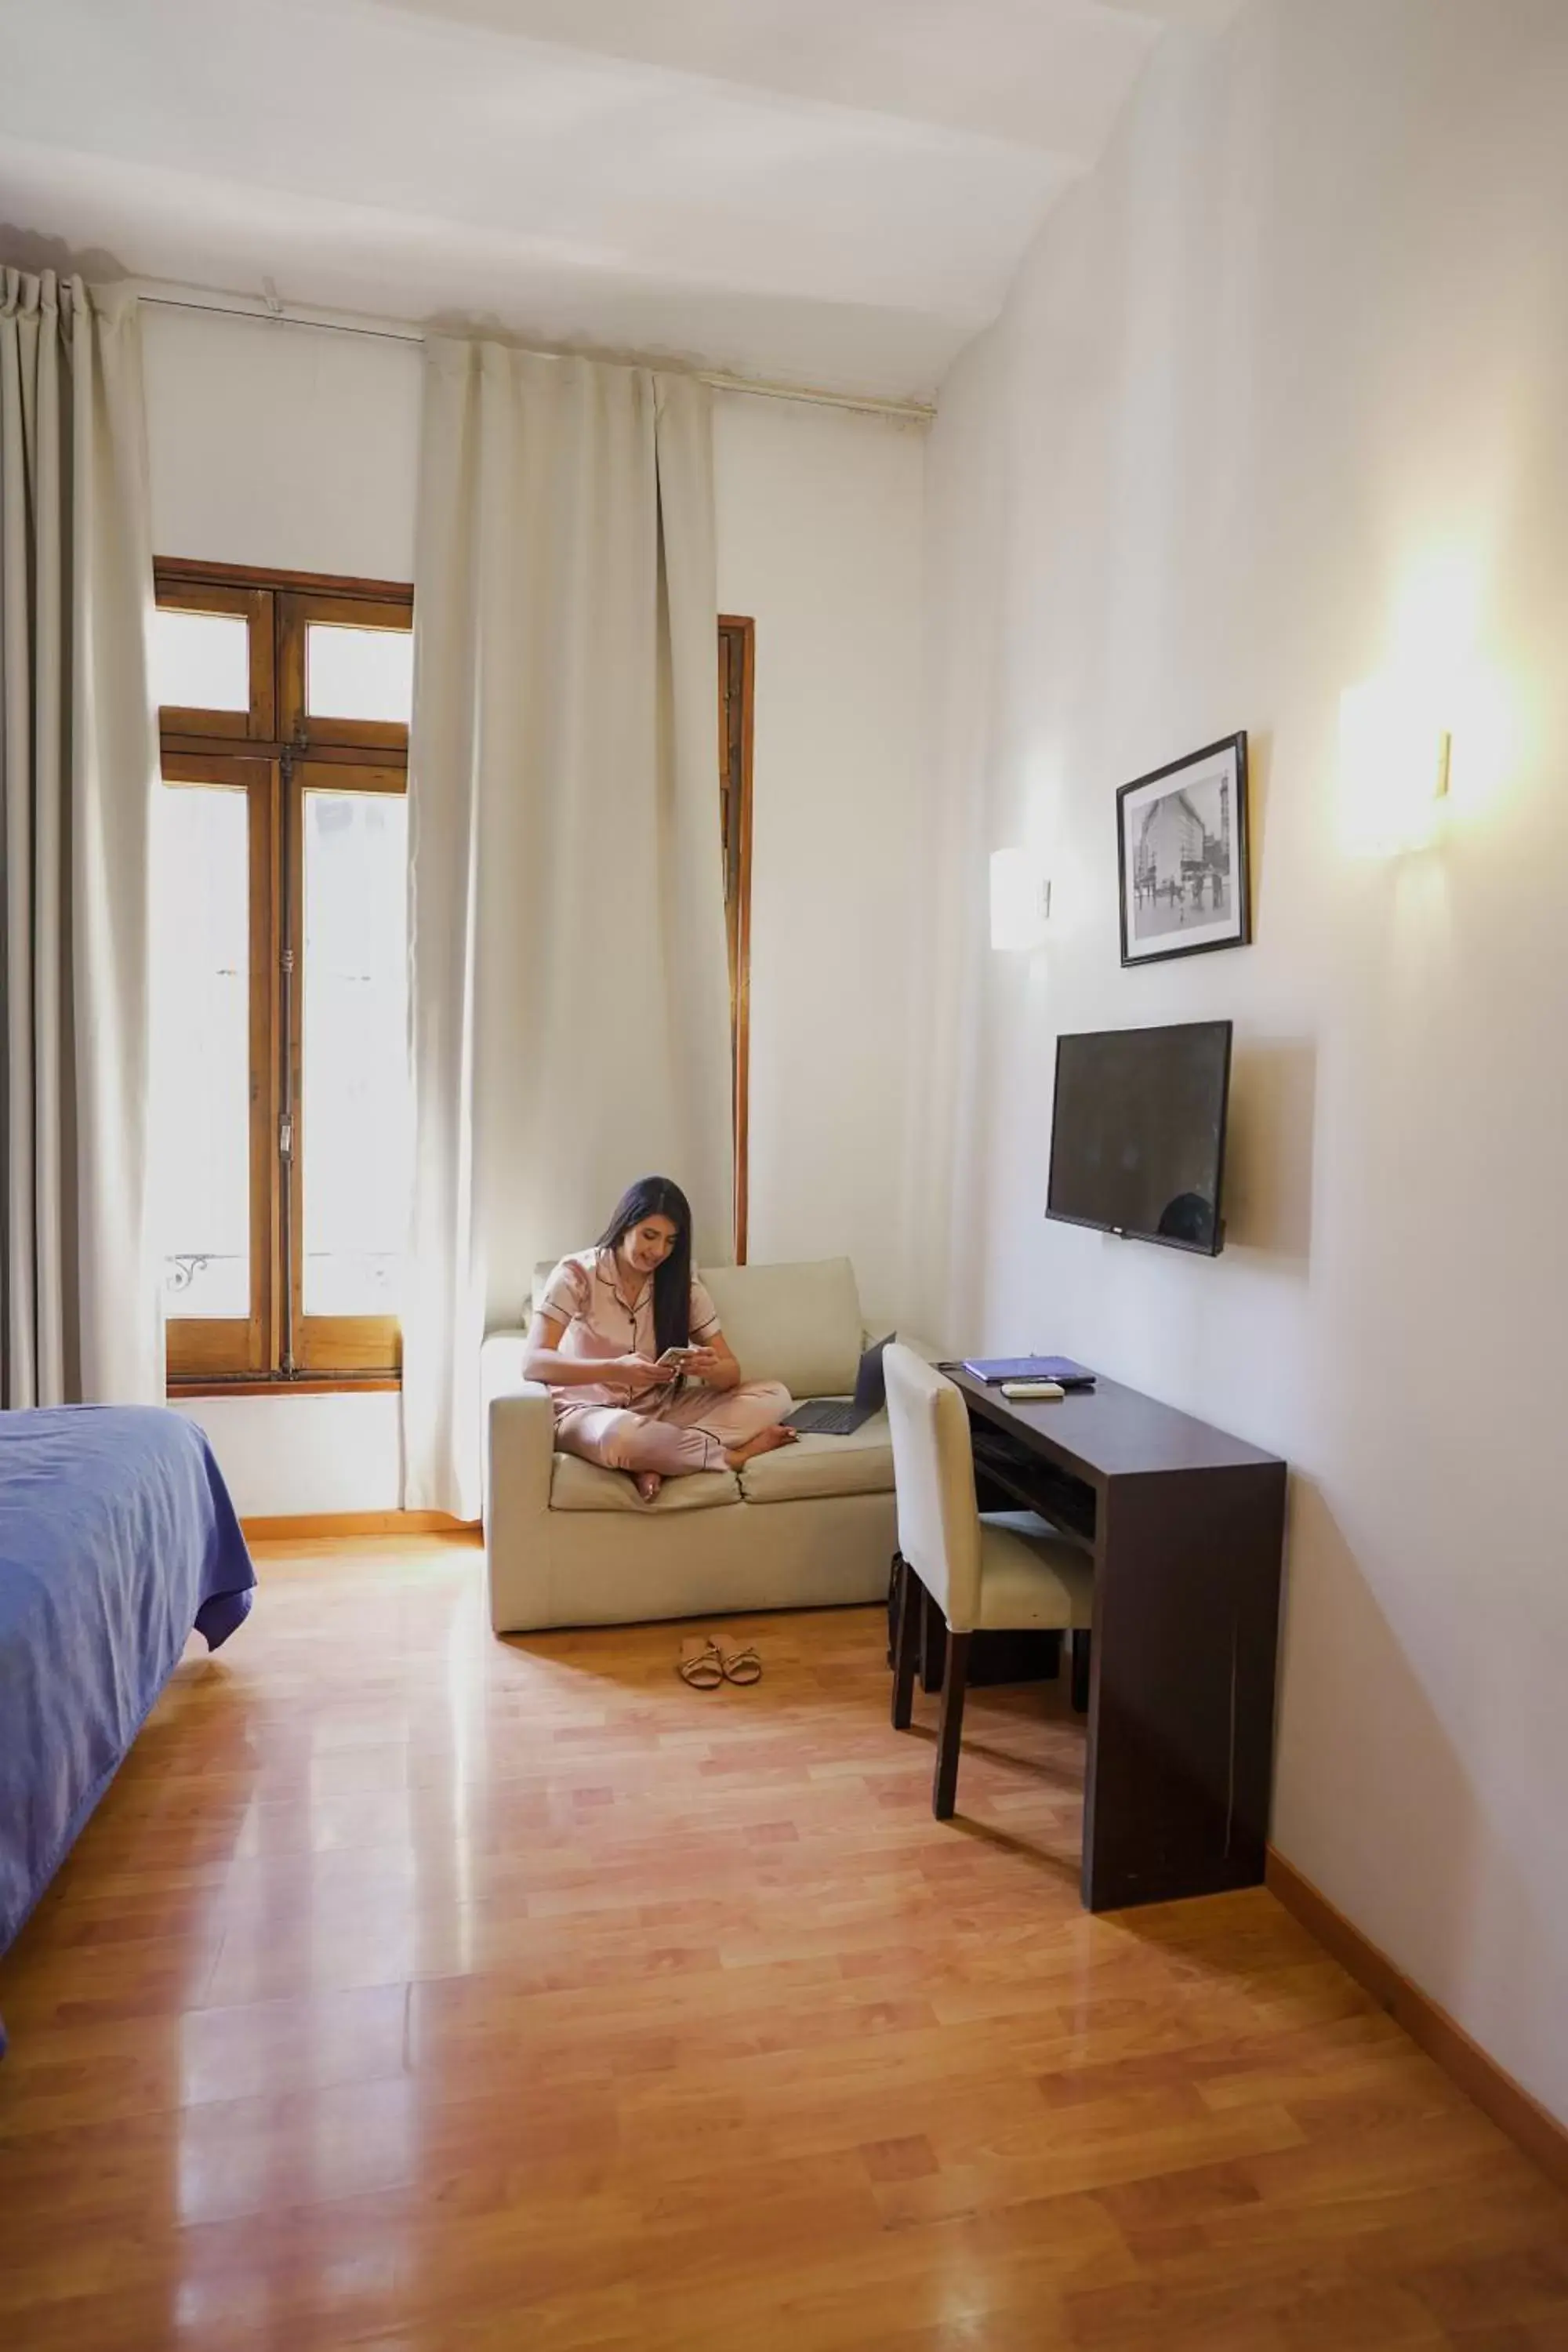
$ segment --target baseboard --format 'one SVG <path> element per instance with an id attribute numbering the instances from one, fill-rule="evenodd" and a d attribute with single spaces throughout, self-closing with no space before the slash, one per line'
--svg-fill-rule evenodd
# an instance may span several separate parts
<path id="1" fill-rule="evenodd" d="M 477 1533 L 479 1522 L 467 1522 L 438 1511 L 382 1510 L 365 1512 L 246 1517 L 241 1520 L 242 1529 L 248 1541 L 292 1541 L 342 1537 Z"/>
<path id="2" fill-rule="evenodd" d="M 1468 2095 L 1559 2188 L 1568 2190 L 1568 2131 L 1441 2008 L 1409 1979 L 1302 1874 L 1269 1847 L 1266 1865 L 1266 1884 L 1279 1902 Z"/>

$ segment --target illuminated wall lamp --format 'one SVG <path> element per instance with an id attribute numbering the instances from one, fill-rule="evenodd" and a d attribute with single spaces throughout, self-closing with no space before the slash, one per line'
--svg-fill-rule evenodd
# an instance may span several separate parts
<path id="1" fill-rule="evenodd" d="M 1018 847 L 995 850 L 990 858 L 990 940 L 994 950 L 1031 952 L 1044 947 L 1051 901 L 1051 882 L 1040 873 L 1037 857 L 1027 849 Z"/>
<path id="2" fill-rule="evenodd" d="M 1452 737 L 1434 718 L 1425 696 L 1381 677 L 1346 690 L 1341 701 L 1340 742 L 1342 830 L 1348 846 L 1374 855 L 1422 846 L 1433 839 L 1449 787 Z"/>

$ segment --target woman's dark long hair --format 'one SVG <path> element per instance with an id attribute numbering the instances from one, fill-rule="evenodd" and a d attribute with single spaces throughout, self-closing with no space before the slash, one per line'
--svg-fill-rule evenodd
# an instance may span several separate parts
<path id="1" fill-rule="evenodd" d="M 637 1180 L 624 1194 L 597 1245 L 601 1248 L 616 1250 L 626 1234 L 651 1216 L 662 1216 L 676 1226 L 676 1238 L 669 1254 L 654 1274 L 654 1312 L 656 1352 L 689 1344 L 691 1272 L 691 1211 L 682 1190 L 668 1178 L 651 1176 Z"/>

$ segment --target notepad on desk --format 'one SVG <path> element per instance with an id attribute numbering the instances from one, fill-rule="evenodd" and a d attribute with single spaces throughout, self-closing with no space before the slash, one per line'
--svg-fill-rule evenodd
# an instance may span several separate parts
<path id="1" fill-rule="evenodd" d="M 963 1369 L 988 1387 L 1005 1383 L 1048 1381 L 1057 1383 L 1068 1391 L 1092 1389 L 1097 1376 L 1092 1371 L 1070 1360 L 1058 1357 L 1032 1356 L 993 1360 L 964 1360 Z"/>

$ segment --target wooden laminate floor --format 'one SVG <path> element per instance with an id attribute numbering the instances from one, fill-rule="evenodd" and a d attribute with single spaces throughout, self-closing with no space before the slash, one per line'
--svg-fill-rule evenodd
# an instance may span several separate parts
<path id="1" fill-rule="evenodd" d="M 479 1551 L 457 1541 L 275 1550 L 251 1623 L 216 1658 L 189 1657 L 0 1979 L 14 2048 L 0 2068 L 0 2343 L 10 2352 L 144 2352 L 157 2347 L 647 2352 L 1542 2352 L 1568 2346 L 1568 2207 L 1264 1893 L 1093 1920 L 1077 1906 L 1079 1735 L 1059 1687 L 973 1698 L 954 1824 L 931 1819 L 931 1701 L 906 1738 L 889 1730 L 880 1617 L 872 1610 L 749 1621 L 768 1662 L 760 1687 L 696 1695 L 673 1677 L 674 1628 L 492 1641 L 485 1622 Z"/>

